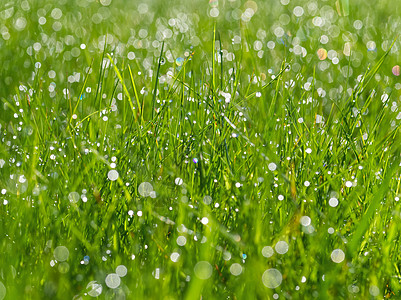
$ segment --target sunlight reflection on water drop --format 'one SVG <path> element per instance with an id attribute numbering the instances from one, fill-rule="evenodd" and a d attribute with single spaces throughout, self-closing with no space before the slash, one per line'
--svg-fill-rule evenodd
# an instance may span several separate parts
<path id="1" fill-rule="evenodd" d="M 119 173 L 115 170 L 110 170 L 108 173 L 108 179 L 112 181 L 118 180 L 116 179 L 119 177 Z"/>
<path id="2" fill-rule="evenodd" d="M 116 267 L 116 273 L 119 277 L 123 277 L 126 276 L 127 272 L 127 267 L 123 265 L 120 265 Z"/>
<path id="3" fill-rule="evenodd" d="M 120 285 L 121 281 L 120 276 L 117 275 L 119 274 L 111 273 L 106 276 L 105 282 L 108 287 L 114 289 L 118 287 Z"/>
<path id="4" fill-rule="evenodd" d="M 345 253 L 340 249 L 336 249 L 332 251 L 331 256 L 332 261 L 336 263 L 341 263 L 345 258 Z"/>
<path id="5" fill-rule="evenodd" d="M 274 268 L 272 268 L 265 271 L 262 276 L 262 281 L 265 286 L 271 289 L 277 288 L 277 287 L 281 285 L 282 281 L 282 276 L 281 272 Z"/>
<path id="6" fill-rule="evenodd" d="M 338 199 L 337 199 L 333 197 L 334 198 L 330 198 L 329 201 L 329 205 L 332 207 L 336 207 L 338 204 Z"/>
<path id="7" fill-rule="evenodd" d="M 71 203 L 78 203 L 78 202 L 80 198 L 80 197 L 79 193 L 75 192 L 71 192 L 70 194 L 69 192 L 68 198 Z"/>
<path id="8" fill-rule="evenodd" d="M 176 60 L 177 67 L 178 66 L 182 66 L 184 62 L 184 58 L 180 57 L 179 56 Z"/>
<path id="9" fill-rule="evenodd" d="M 184 246 L 186 244 L 187 240 L 185 236 L 179 236 L 176 241 L 179 246 Z"/>
<path id="10" fill-rule="evenodd" d="M 327 50 L 323 49 L 325 48 L 321 48 L 319 49 L 318 49 L 317 53 L 319 60 L 325 60 L 327 57 Z"/>
<path id="11" fill-rule="evenodd" d="M 90 281 L 86 287 L 86 288 L 88 291 L 88 295 L 92 297 L 98 297 L 102 292 L 102 285 L 98 283 L 96 282 L 98 281 Z"/>
<path id="12" fill-rule="evenodd" d="M 301 222 L 302 226 L 309 226 L 311 223 L 311 218 L 308 216 L 302 216 L 300 219 L 300 224 Z"/>
<path id="13" fill-rule="evenodd" d="M 230 268 L 230 270 L 231 274 L 235 276 L 239 276 L 242 272 L 242 266 L 238 263 L 233 263 Z"/>
<path id="14" fill-rule="evenodd" d="M 205 196 L 204 196 L 203 200 L 204 204 L 209 205 L 211 204 L 212 200 L 213 199 L 209 196 L 207 195 Z"/>
<path id="15" fill-rule="evenodd" d="M 270 246 L 267 246 L 263 247 L 262 251 L 262 255 L 267 258 L 268 258 L 274 255 L 274 251 L 272 247 Z"/>
<path id="16" fill-rule="evenodd" d="M 289 247 L 287 243 L 288 242 L 283 241 L 279 241 L 275 246 L 275 248 L 276 252 L 280 254 L 284 254 L 288 252 Z"/>
<path id="17" fill-rule="evenodd" d="M 69 264 L 66 262 L 62 262 L 58 265 L 58 269 L 60 273 L 64 274 L 68 272 L 70 268 Z"/>
<path id="18" fill-rule="evenodd" d="M 176 252 L 173 252 L 170 256 L 171 261 L 173 262 L 177 262 L 180 256 L 180 254 Z"/>
<path id="19" fill-rule="evenodd" d="M 400 67 L 399 65 L 395 65 L 392 69 L 392 71 L 393 75 L 398 76 L 400 75 Z"/>
<path id="20" fill-rule="evenodd" d="M 55 248 L 53 254 L 56 260 L 60 262 L 62 262 L 67 260 L 69 256 L 69 251 L 67 247 L 63 246 L 59 246 Z"/>
<path id="21" fill-rule="evenodd" d="M 150 194 L 153 190 L 153 186 L 148 182 L 142 182 L 138 187 L 138 192 L 142 197 L 146 197 L 150 196 Z"/>
<path id="22" fill-rule="evenodd" d="M 180 186 L 181 185 L 183 184 L 183 179 L 182 179 L 178 177 L 175 179 L 175 184 Z"/>
<path id="23" fill-rule="evenodd" d="M 194 268 L 195 275 L 200 279 L 205 280 L 211 277 L 213 269 L 210 263 L 206 261 L 201 261 L 197 263 Z"/>

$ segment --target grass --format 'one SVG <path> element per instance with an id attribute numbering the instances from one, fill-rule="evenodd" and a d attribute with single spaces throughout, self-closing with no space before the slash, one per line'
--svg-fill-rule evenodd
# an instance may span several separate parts
<path id="1" fill-rule="evenodd" d="M 81 0 L 68 5 L 66 1 L 15 1 L 0 5 L 0 52 L 4 60 L 0 81 L 0 237 L 0 299 L 104 299 L 306 299 L 398 299 L 400 295 L 400 142 L 398 42 L 396 38 L 398 6 L 391 8 L 390 1 L 380 2 L 374 14 L 369 13 L 368 3 L 357 1 L 340 1 L 337 7 L 329 2 L 269 3 L 249 1 L 194 2 L 190 9 L 178 0 L 169 4 L 153 1 L 138 3 Z"/>

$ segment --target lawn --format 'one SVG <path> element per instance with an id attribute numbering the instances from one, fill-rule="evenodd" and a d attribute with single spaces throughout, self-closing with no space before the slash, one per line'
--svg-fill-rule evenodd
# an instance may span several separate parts
<path id="1" fill-rule="evenodd" d="M 0 299 L 400 299 L 401 167 L 400 53 L 401 5 L 390 0 L 374 1 L 349 0 L 329 1 L 156 0 L 144 1 L 105 0 L 8 0 L 0 2 L 0 254 Z"/>

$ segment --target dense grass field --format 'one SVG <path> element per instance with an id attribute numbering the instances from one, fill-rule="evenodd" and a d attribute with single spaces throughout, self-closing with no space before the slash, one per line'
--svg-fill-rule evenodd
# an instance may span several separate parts
<path id="1" fill-rule="evenodd" d="M 342 0 L 336 1 L 282 0 L 278 1 L 200 0 L 186 1 L 60 0 L 7 0 L 0 3 L 0 270 L 0 299 L 287 299 L 401 299 L 400 247 L 401 219 L 400 192 L 401 169 L 400 52 L 401 5 L 390 0 L 376 1 Z"/>

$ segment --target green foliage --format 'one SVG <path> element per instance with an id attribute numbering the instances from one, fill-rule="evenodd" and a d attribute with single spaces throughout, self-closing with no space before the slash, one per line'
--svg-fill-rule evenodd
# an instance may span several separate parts
<path id="1" fill-rule="evenodd" d="M 0 246 L 2 257 L 0 264 L 0 299 L 88 299 L 95 297 L 110 299 L 310 299 L 337 299 L 400 298 L 400 277 L 400 135 L 398 41 L 396 37 L 400 24 L 397 4 L 382 0 L 371 13 L 369 3 L 361 1 L 297 1 L 191 1 L 135 1 L 111 0 L 41 1 L 26 0 L 0 3 L 0 53 L 3 63 L 0 79 Z"/>

